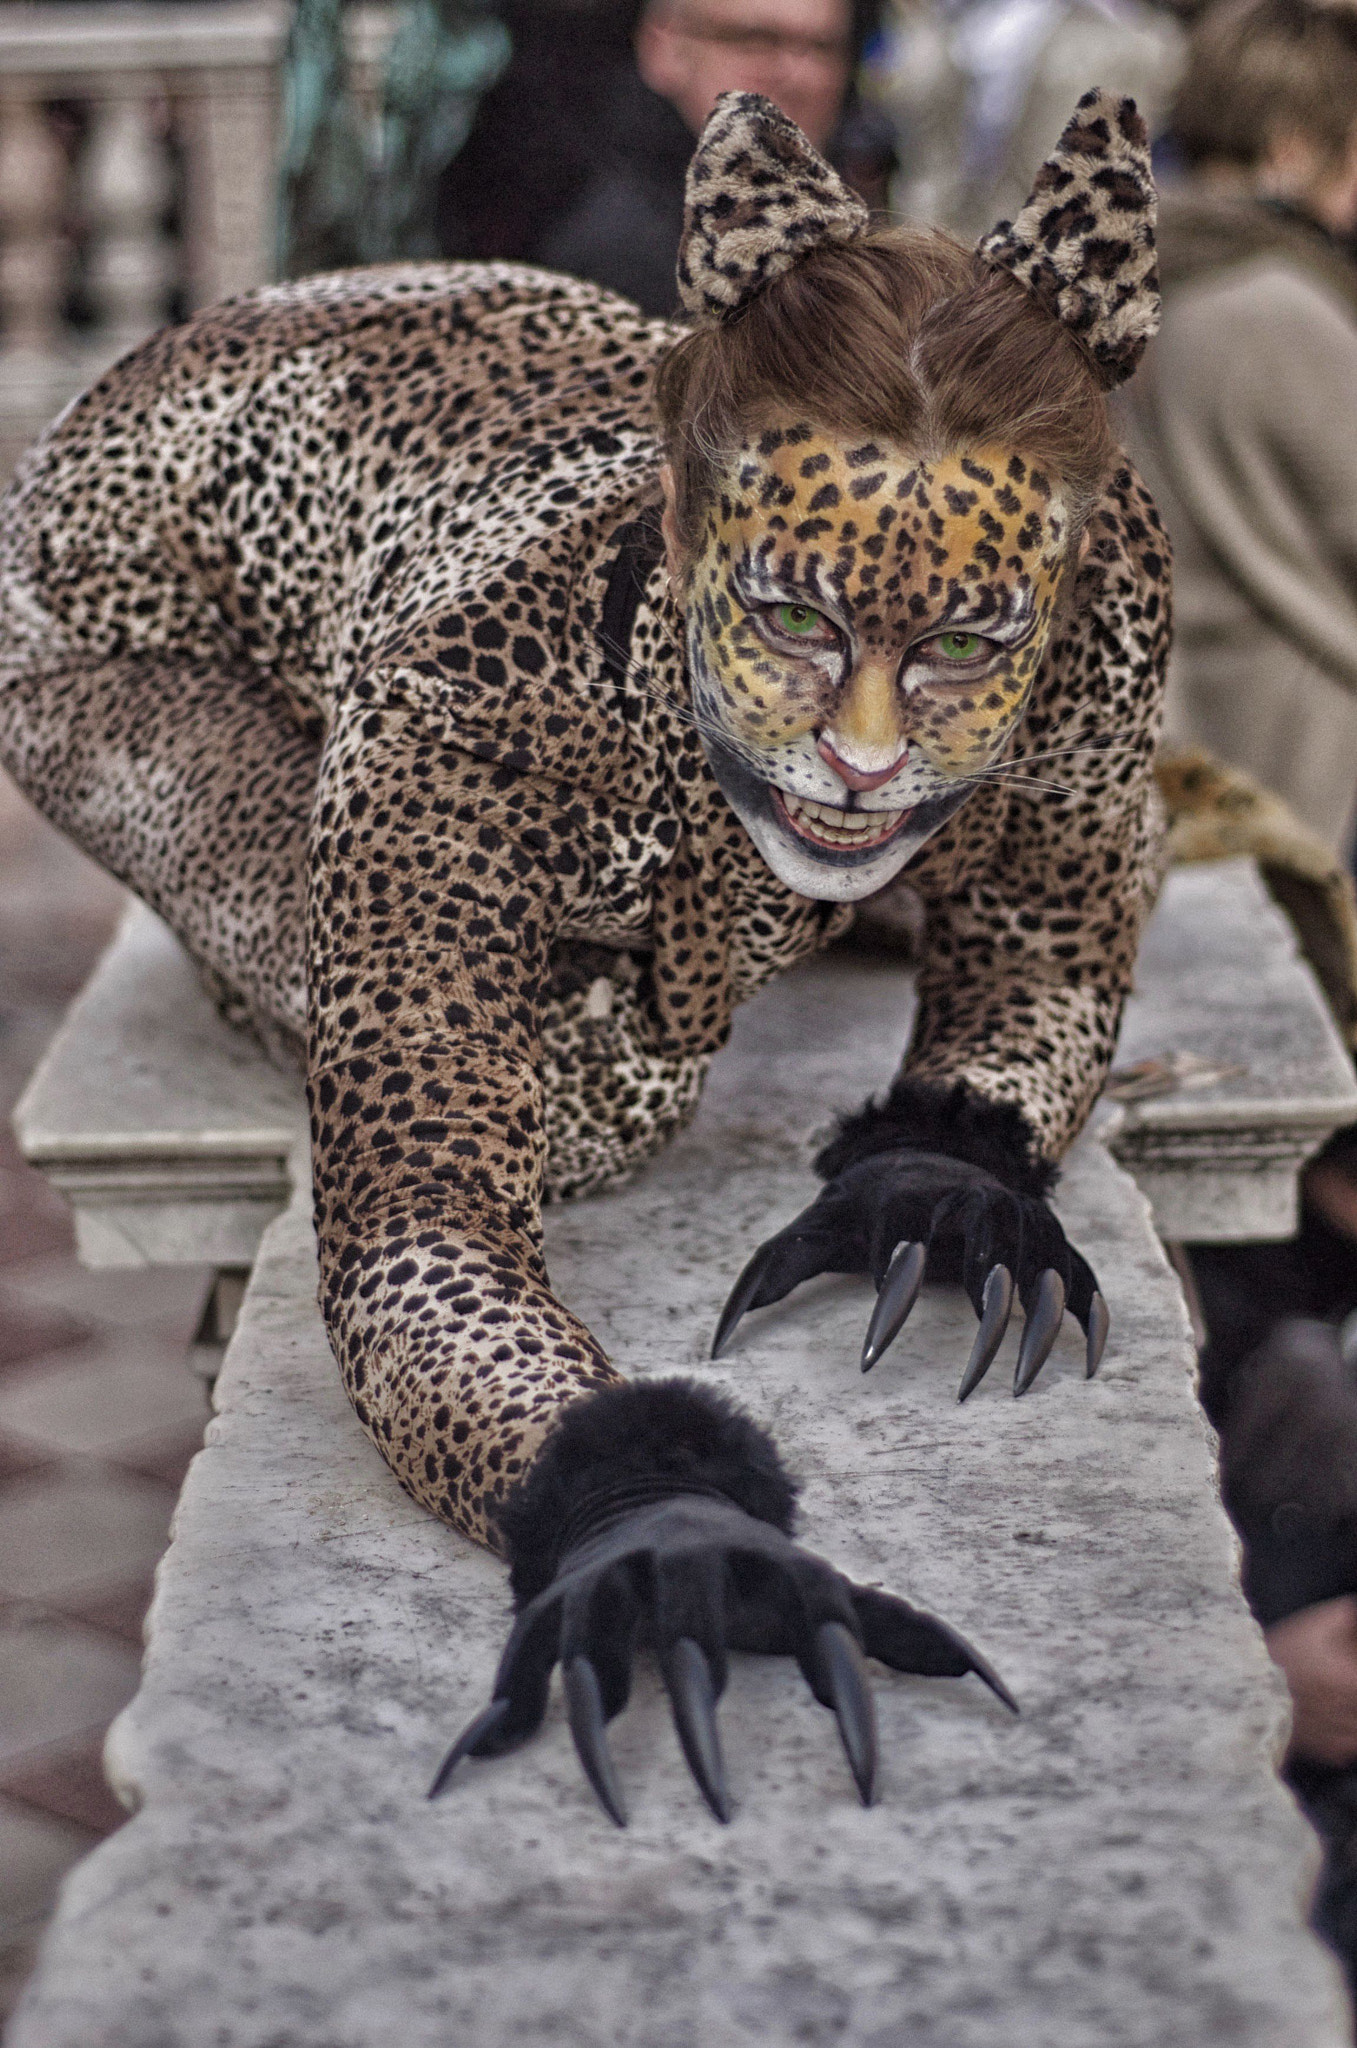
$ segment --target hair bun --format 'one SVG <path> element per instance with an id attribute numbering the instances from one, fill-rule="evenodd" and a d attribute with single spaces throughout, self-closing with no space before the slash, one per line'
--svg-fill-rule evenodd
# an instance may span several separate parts
<path id="1" fill-rule="evenodd" d="M 827 241 L 848 242 L 868 230 L 869 210 L 811 144 L 803 132 L 765 96 L 745 91 L 723 94 L 704 126 L 686 175 L 684 225 L 677 265 L 679 297 L 684 310 L 699 320 L 726 320 L 812 248 Z"/>
<path id="2" fill-rule="evenodd" d="M 1001 221 L 978 245 L 979 254 L 995 267 L 1008 271 L 1085 346 L 1105 390 L 1129 378 L 1159 323 L 1160 306 L 1155 246 L 1157 204 L 1146 125 L 1133 100 L 1094 90 L 1082 97 L 1052 156 L 1042 165 L 1027 204 L 1014 222 Z"/>

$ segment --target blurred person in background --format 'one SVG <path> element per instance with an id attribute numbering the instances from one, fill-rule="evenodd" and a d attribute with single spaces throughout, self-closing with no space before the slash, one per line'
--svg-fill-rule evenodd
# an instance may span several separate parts
<path id="1" fill-rule="evenodd" d="M 1063 108 L 1093 84 L 1135 98 L 1153 136 L 1158 134 L 1181 72 L 1186 38 L 1173 9 L 1144 0 L 890 0 L 879 44 L 871 54 L 866 87 L 895 125 L 901 166 L 891 194 L 896 211 L 909 219 L 942 225 L 969 238 L 998 217 L 1011 217 L 1021 206 Z"/>
<path id="2" fill-rule="evenodd" d="M 857 103 L 852 92 L 858 57 L 872 29 L 876 7 L 867 0 L 648 0 L 624 38 L 622 13 L 594 9 L 588 42 L 571 35 L 560 0 L 519 29 L 514 62 L 486 102 L 468 143 L 445 175 L 442 248 L 449 255 L 515 256 L 591 280 L 662 316 L 675 310 L 674 270 L 682 224 L 684 179 L 695 136 L 723 91 L 759 90 L 780 106 L 856 185 L 869 204 L 884 205 L 892 159 L 888 124 Z M 526 141 L 523 104 L 534 105 L 534 123 L 547 100 L 560 110 L 550 123 L 569 129 L 571 142 L 555 194 L 527 195 L 511 160 Z M 575 118 L 582 109 L 591 114 L 587 128 Z"/>
<path id="3" fill-rule="evenodd" d="M 1175 553 L 1175 647 L 1170 663 L 1162 782 L 1211 799 L 1180 811 L 1202 839 L 1214 804 L 1220 851 L 1266 849 L 1228 840 L 1227 813 L 1255 814 L 1307 857 L 1351 931 L 1350 857 L 1357 795 L 1357 403 L 1357 6 L 1302 0 L 1223 0 L 1197 26 L 1169 132 L 1184 177 L 1160 202 L 1163 324 L 1122 404 L 1124 434 L 1162 509 Z M 1244 1542 L 1244 1585 L 1291 1691 L 1294 1724 L 1287 1772 L 1329 1851 L 1315 1916 L 1357 1986 L 1357 1316 L 1357 1130 L 1340 1133 L 1303 1175 L 1300 1229 L 1288 1243 L 1192 1247 L 1190 1258 L 1208 1338 L 1202 1356 L 1202 1399 L 1221 1436 L 1224 1498 Z"/>
<path id="4" fill-rule="evenodd" d="M 1129 448 L 1157 496 L 1174 544 L 1176 635 L 1166 714 L 1166 739 L 1172 746 L 1199 745 L 1269 788 L 1338 855 L 1350 853 L 1357 797 L 1357 273 L 1349 242 L 1357 227 L 1357 6 L 1301 0 L 1226 0 L 1200 23 L 1172 118 L 1172 136 L 1188 176 L 1160 205 L 1160 259 L 1165 308 L 1161 332 L 1130 389 L 1124 421 Z"/>

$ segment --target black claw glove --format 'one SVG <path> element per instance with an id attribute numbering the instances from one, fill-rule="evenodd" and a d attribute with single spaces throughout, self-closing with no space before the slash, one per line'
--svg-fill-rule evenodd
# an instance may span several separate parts
<path id="1" fill-rule="evenodd" d="M 795 1656 L 816 1700 L 834 1712 L 859 1795 L 870 1804 L 876 1763 L 875 1714 L 863 1656 L 873 1656 L 897 1670 L 943 1676 L 974 1672 L 1015 1712 L 1016 1703 L 984 1659 L 946 1624 L 888 1593 L 856 1585 L 792 1541 L 787 1529 L 748 1511 L 709 1483 L 740 1432 L 765 1456 L 777 1456 L 755 1427 L 705 1390 L 680 1382 L 663 1382 L 603 1394 L 571 1411 L 542 1457 L 574 1468 L 555 1492 L 571 1499 L 566 1536 L 549 1582 L 522 1605 L 495 1678 L 491 1702 L 454 1743 L 430 1789 L 436 1797 L 463 1756 L 496 1757 L 528 1740 L 542 1725 L 553 1665 L 561 1662 L 571 1730 L 583 1769 L 602 1805 L 620 1827 L 627 1814 L 604 1729 L 628 1702 L 634 1651 L 644 1644 L 657 1654 L 683 1753 L 709 1808 L 724 1823 L 731 1809 L 715 1709 L 726 1682 L 728 1647 Z M 608 1458 L 617 1476 L 602 1484 L 598 1461 L 581 1460 L 567 1432 L 581 1419 L 597 1424 L 602 1407 L 615 1422 L 639 1412 L 648 1424 L 666 1408 L 681 1428 L 661 1460 L 644 1436 L 631 1455 Z M 699 1440 L 714 1434 L 722 1439 L 711 1458 Z M 688 1464 L 687 1479 L 655 1467 Z M 527 1530 L 527 1549 L 539 1545 L 541 1530 Z M 788 1486 L 782 1504 L 789 1520 L 792 1495 Z"/>
<path id="2" fill-rule="evenodd" d="M 1027 1316 L 1015 1374 L 1014 1394 L 1026 1393 L 1050 1353 L 1067 1307 L 1085 1330 L 1087 1373 L 1097 1371 L 1110 1321 L 1090 1266 L 1071 1245 L 1044 1198 L 1017 1192 L 983 1167 L 938 1152 L 899 1148 L 857 1160 L 830 1179 L 815 1202 L 754 1254 L 737 1281 L 718 1324 L 712 1356 L 720 1355 L 746 1311 L 777 1302 L 802 1281 L 824 1272 L 870 1273 L 879 1292 L 862 1351 L 862 1370 L 870 1370 L 894 1339 L 915 1305 L 924 1277 L 961 1282 L 981 1320 L 958 1395 L 964 1401 L 987 1372 L 1005 1334 L 1016 1289 Z"/>

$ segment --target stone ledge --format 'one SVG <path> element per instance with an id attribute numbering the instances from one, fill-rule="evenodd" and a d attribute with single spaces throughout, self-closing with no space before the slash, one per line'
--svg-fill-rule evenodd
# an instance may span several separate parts
<path id="1" fill-rule="evenodd" d="M 1312 974 L 1298 952 L 1290 925 L 1266 891 L 1251 861 L 1233 860 L 1171 870 L 1144 940 L 1118 1046 L 1118 1065 L 1186 1050 L 1213 1064 L 1245 1070 L 1206 1088 L 1192 1088 L 1139 1103 L 1104 1105 L 1097 1126 L 1114 1155 L 1149 1197 L 1159 1233 L 1170 1241 L 1223 1242 L 1286 1238 L 1296 1230 L 1298 1171 L 1334 1130 L 1357 1119 L 1357 1077 Z"/>
<path id="2" fill-rule="evenodd" d="M 833 1729 L 788 1661 L 737 1657 L 721 1712 L 737 1817 L 717 1828 L 688 1780 L 654 1673 L 644 1668 L 612 1740 L 634 1813 L 625 1835 L 604 1821 L 580 1776 L 558 1701 L 539 1740 L 499 1764 L 467 1768 L 436 1806 L 421 1796 L 447 1740 L 485 1699 L 507 1621 L 502 1568 L 405 1500 L 348 1410 L 318 1317 L 306 1195 L 270 1226 L 158 1581 L 144 1686 L 109 1745 L 114 1777 L 137 1816 L 73 1874 L 7 2048 L 578 2048 L 1166 2048 L 1348 2048 L 1349 2022 L 1336 1967 L 1303 1925 L 1317 1848 L 1272 1768 L 1286 1726 L 1282 1689 L 1237 1588 L 1235 1543 L 1217 1500 L 1212 1442 L 1194 1400 L 1187 1317 L 1140 1196 L 1095 1142 L 1077 1146 L 1059 1191 L 1062 1212 L 1109 1294 L 1114 1328 L 1102 1375 L 1087 1384 L 1072 1329 L 1024 1402 L 1008 1392 L 1015 1338 L 965 1409 L 954 1392 L 975 1319 L 955 1290 L 929 1288 L 897 1345 L 866 1379 L 855 1358 L 871 1300 L 865 1282 L 827 1279 L 748 1321 L 719 1367 L 704 1356 L 722 1297 L 751 1246 L 807 1199 L 807 1139 L 829 1109 L 887 1080 L 911 994 L 897 970 L 832 958 L 808 964 L 740 1011 L 693 1130 L 624 1190 L 547 1212 L 547 1253 L 555 1284 L 627 1372 L 686 1372 L 727 1390 L 773 1427 L 803 1486 L 805 1537 L 860 1579 L 891 1584 L 946 1615 L 991 1654 L 1024 1703 L 1015 1723 L 977 1685 L 875 1675 L 884 1754 L 879 1805 L 857 1807 Z"/>
<path id="3" fill-rule="evenodd" d="M 290 1158 L 306 1127 L 299 1075 L 273 1069 L 253 1039 L 222 1022 L 178 942 L 147 908 L 133 904 L 99 967 L 71 1009 L 15 1110 L 14 1125 L 27 1160 L 44 1171 L 73 1205 L 80 1258 L 94 1267 L 203 1262 L 231 1268 L 252 1263 L 265 1226 L 287 1205 L 292 1184 Z"/>

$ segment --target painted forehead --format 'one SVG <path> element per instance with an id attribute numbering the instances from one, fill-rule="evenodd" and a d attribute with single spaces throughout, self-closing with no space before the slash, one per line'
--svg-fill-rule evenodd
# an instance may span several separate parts
<path id="1" fill-rule="evenodd" d="M 1068 539 L 1068 517 L 1061 493 L 1048 476 L 1013 450 L 985 448 L 928 462 L 871 439 L 844 442 L 810 426 L 769 429 L 746 442 L 727 468 L 712 515 L 710 535 L 719 559 L 764 585 L 789 586 L 895 615 L 918 618 L 973 603 L 981 610 L 1042 592 L 1059 570 Z"/>

